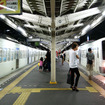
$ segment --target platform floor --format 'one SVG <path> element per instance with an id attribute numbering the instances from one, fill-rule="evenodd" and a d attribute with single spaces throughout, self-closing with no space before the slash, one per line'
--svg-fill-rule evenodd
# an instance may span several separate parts
<path id="1" fill-rule="evenodd" d="M 87 76 L 85 75 L 84 75 L 80 70 L 81 74 L 78 86 L 79 92 L 73 91 L 71 90 L 70 85 L 66 83 L 67 77 L 67 73 L 69 69 L 69 66 L 67 62 L 64 62 L 64 65 L 61 65 L 61 61 L 60 58 L 57 62 L 56 67 L 57 73 L 56 71 L 57 80 L 57 84 L 49 84 L 50 80 L 50 72 L 39 72 L 38 70 L 38 66 L 36 65 L 32 66 L 32 67 L 27 69 L 23 72 L 12 79 L 6 83 L 2 86 L 3 90 L 0 91 L 0 105 L 105 105 L 105 90 L 103 89 L 92 81 L 88 80 Z M 101 93 L 102 92 L 104 93 Z"/>

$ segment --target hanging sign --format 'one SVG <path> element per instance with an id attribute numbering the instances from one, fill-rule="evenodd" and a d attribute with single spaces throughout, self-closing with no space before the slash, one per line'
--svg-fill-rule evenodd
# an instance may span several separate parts
<path id="1" fill-rule="evenodd" d="M 22 9 L 22 4 L 21 0 L 0 0 L 0 14 L 10 14 L 8 15 L 13 14 L 21 14 L 21 9 L 22 11 L 21 7 Z"/>

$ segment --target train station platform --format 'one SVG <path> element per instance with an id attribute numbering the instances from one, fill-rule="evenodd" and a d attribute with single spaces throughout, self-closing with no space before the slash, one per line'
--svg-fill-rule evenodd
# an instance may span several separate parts
<path id="1" fill-rule="evenodd" d="M 81 73 L 80 79 L 78 85 L 79 92 L 73 91 L 71 90 L 70 85 L 66 83 L 67 79 L 67 73 L 69 69 L 69 66 L 67 62 L 64 62 L 64 65 L 61 64 L 61 60 L 59 58 L 56 63 L 56 70 L 57 84 L 50 84 L 50 76 L 51 72 L 39 72 L 37 64 L 34 64 L 29 67 L 19 74 L 17 75 L 9 81 L 8 81 L 3 85 L 1 85 L 2 90 L 0 92 L 0 105 L 104 105 L 105 103 L 105 90 L 98 85 L 93 81 L 92 80 L 88 80 L 88 78 L 82 70 L 80 70 L 80 75 Z"/>

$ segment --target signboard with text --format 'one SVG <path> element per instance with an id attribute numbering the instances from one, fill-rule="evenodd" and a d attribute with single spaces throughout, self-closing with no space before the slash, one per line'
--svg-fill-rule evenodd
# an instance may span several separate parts
<path id="1" fill-rule="evenodd" d="M 0 0 L 0 14 L 21 14 L 21 9 L 22 11 L 21 7 L 22 9 L 22 4 L 21 0 Z"/>

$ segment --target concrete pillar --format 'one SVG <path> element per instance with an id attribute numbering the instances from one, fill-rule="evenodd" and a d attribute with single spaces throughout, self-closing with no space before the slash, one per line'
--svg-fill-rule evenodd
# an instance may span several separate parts
<path id="1" fill-rule="evenodd" d="M 50 0 L 51 6 L 51 17 L 52 21 L 51 22 L 51 36 L 52 40 L 51 45 L 51 79 L 50 84 L 57 84 L 56 79 L 56 54 L 55 47 L 56 49 L 55 44 L 56 46 L 55 41 L 56 43 L 55 36 L 56 38 L 55 31 L 55 0 Z"/>
<path id="2" fill-rule="evenodd" d="M 55 39 L 56 41 L 55 37 L 55 33 L 53 31 L 52 33 L 52 37 L 51 50 L 51 79 L 50 83 L 52 84 L 56 84 L 57 83 L 56 80 L 56 54 L 55 47 L 56 49 L 55 44 Z"/>

